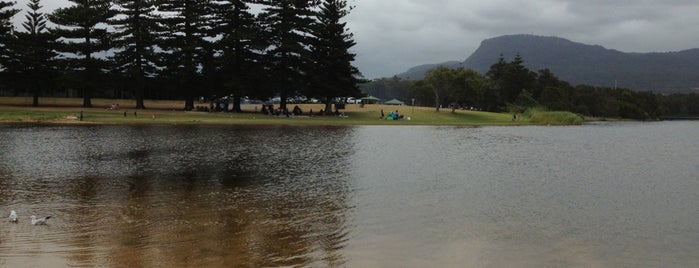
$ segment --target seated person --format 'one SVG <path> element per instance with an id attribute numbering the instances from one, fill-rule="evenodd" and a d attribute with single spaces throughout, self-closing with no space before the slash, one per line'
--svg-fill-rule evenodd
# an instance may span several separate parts
<path id="1" fill-rule="evenodd" d="M 296 115 L 302 115 L 303 113 L 301 109 L 297 104 L 293 109 L 293 114 Z"/>

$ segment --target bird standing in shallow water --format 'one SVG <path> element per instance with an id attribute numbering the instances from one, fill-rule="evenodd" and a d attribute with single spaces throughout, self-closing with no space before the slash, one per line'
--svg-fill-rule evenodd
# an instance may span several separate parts
<path id="1" fill-rule="evenodd" d="M 10 216 L 9 215 L 10 221 L 11 222 L 15 223 L 18 222 L 18 218 L 17 214 L 15 210 L 12 210 Z"/>
<path id="2" fill-rule="evenodd" d="M 37 217 L 33 215 L 30 217 L 33 225 L 44 225 L 46 224 L 46 220 L 47 220 L 52 217 L 50 216 L 49 216 L 41 218 L 37 218 Z"/>

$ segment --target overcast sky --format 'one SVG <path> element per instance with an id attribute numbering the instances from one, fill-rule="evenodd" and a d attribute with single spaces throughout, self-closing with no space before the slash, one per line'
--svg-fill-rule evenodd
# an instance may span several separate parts
<path id="1" fill-rule="evenodd" d="M 353 49 L 357 55 L 355 64 L 367 78 L 390 77 L 417 65 L 454 60 L 463 60 L 473 53 L 484 39 L 511 34 L 530 34 L 562 37 L 572 41 L 598 45 L 626 52 L 667 52 L 699 47 L 699 1 L 695 0 L 478 0 L 348 0 L 355 8 L 347 18 L 348 25 L 358 45 Z M 46 12 L 71 3 L 66 0 L 42 0 Z M 26 5 L 27 0 L 17 0 L 19 8 Z"/>

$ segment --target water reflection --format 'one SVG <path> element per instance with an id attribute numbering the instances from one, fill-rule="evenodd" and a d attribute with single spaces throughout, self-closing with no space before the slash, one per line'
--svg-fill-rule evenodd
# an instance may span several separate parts
<path id="1" fill-rule="evenodd" d="M 192 266 L 196 265 L 250 267 L 273 266 L 340 266 L 347 261 L 341 252 L 348 238 L 349 187 L 347 178 L 347 157 L 354 152 L 349 137 L 353 129 L 345 128 L 305 129 L 278 127 L 250 128 L 216 127 L 141 127 L 99 126 L 95 127 L 6 127 L 0 130 L 6 138 L 0 141 L 0 192 L 3 204 L 24 213 L 54 215 L 51 224 L 44 229 L 20 224 L 0 227 L 3 239 L 0 248 L 2 264 L 45 265 L 54 264 L 100 266 Z M 36 245 L 42 245 L 42 249 L 27 250 Z"/>
<path id="2" fill-rule="evenodd" d="M 405 128 L 379 127 L 357 129 L 354 135 L 367 147 L 382 149 L 357 151 L 352 160 L 358 190 L 355 213 L 357 235 L 348 243 L 345 252 L 353 267 L 697 267 L 699 260 L 691 251 L 699 247 L 699 214 L 696 208 L 699 203 L 696 157 L 699 153 L 699 124 L 623 123 L 566 127 Z M 371 137 L 392 137 L 379 141 Z"/>
<path id="3" fill-rule="evenodd" d="M 0 224 L 0 266 L 84 266 L 343 267 L 699 267 L 695 251 L 699 246 L 699 166 L 695 165 L 699 149 L 699 123 L 684 122 L 597 124 L 567 127 L 483 127 L 479 128 L 371 126 L 344 128 L 236 127 L 141 127 L 137 126 L 41 127 L 0 126 L 0 203 L 5 211 L 16 209 L 25 222 L 18 224 Z M 25 223 L 28 214 L 55 215 L 48 226 L 34 227 Z"/>

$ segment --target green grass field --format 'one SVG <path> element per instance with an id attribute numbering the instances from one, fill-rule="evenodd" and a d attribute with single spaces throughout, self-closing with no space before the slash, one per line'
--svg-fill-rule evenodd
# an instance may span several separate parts
<path id="1" fill-rule="evenodd" d="M 512 114 L 457 110 L 452 113 L 450 109 L 443 109 L 437 113 L 433 107 L 421 107 L 378 105 L 366 105 L 362 107 L 350 103 L 343 111 L 347 117 L 343 118 L 335 116 L 313 116 L 279 117 L 264 115 L 258 112 L 262 105 L 243 105 L 244 113 L 224 113 L 186 112 L 181 109 L 185 106 L 183 101 L 145 101 L 146 110 L 134 110 L 135 102 L 130 100 L 92 99 L 94 108 L 81 108 L 82 99 L 55 98 L 41 98 L 39 107 L 31 107 L 31 97 L 0 97 L 0 122 L 32 123 L 117 124 L 207 124 L 308 125 L 442 125 L 465 126 L 500 125 L 518 125 L 541 124 L 548 125 L 579 124 L 583 121 L 579 116 L 566 112 L 549 112 L 537 111 L 519 117 L 517 121 L 512 121 Z M 379 120 L 382 108 L 385 114 L 397 110 L 407 119 L 395 121 Z M 325 107 L 319 104 L 298 104 L 306 114 L 311 110 L 317 112 Z M 112 104 L 119 104 L 120 110 L 108 109 Z M 207 102 L 194 105 L 208 106 Z M 78 120 L 82 111 L 83 121 Z M 295 104 L 289 104 L 288 108 L 293 108 Z"/>

